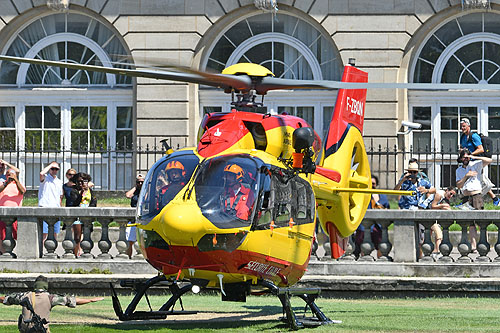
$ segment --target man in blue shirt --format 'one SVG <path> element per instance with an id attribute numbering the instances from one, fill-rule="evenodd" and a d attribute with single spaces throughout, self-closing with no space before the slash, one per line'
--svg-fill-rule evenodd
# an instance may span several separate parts
<path id="1" fill-rule="evenodd" d="M 467 148 L 471 153 L 469 155 L 478 156 L 484 152 L 484 148 L 482 144 L 481 138 L 478 134 L 471 131 L 471 124 L 469 118 L 462 118 L 460 124 L 462 134 L 460 138 L 460 148 Z M 487 178 L 483 172 L 483 178 L 481 182 L 483 185 L 483 195 L 487 192 L 488 196 L 492 199 L 494 206 L 500 206 L 500 198 L 496 197 L 491 189 L 492 188 L 484 188 L 486 183 L 491 185 L 491 181 L 488 179 L 483 179 Z"/>
<path id="2" fill-rule="evenodd" d="M 430 182 L 419 175 L 419 167 L 417 162 L 410 162 L 405 174 L 403 175 L 394 189 L 397 190 L 413 191 L 415 193 L 413 195 L 401 196 L 398 204 L 401 209 L 405 209 L 418 210 L 418 204 L 422 196 L 428 193 L 435 193 L 435 188 L 431 186 Z"/>

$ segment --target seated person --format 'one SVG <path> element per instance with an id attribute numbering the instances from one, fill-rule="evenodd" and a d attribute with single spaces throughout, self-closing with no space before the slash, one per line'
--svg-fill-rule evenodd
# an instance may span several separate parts
<path id="1" fill-rule="evenodd" d="M 184 166 L 181 162 L 173 160 L 169 162 L 166 167 L 165 172 L 168 182 L 168 184 L 162 187 L 159 192 L 159 197 L 160 209 L 169 203 L 186 184 L 186 178 L 185 180 L 186 172 Z"/>
<path id="2" fill-rule="evenodd" d="M 223 202 L 223 211 L 229 215 L 233 215 L 242 220 L 248 220 L 250 209 L 254 201 L 253 192 L 241 184 L 244 177 L 244 171 L 238 164 L 228 164 L 224 169 L 224 191 L 222 196 Z"/>

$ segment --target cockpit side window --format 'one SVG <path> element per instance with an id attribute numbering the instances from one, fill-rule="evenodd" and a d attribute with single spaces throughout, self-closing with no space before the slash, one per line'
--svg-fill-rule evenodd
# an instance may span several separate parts
<path id="1" fill-rule="evenodd" d="M 195 193 L 197 202 L 204 216 L 219 228 L 231 228 L 244 226 L 248 226 L 252 220 L 255 208 L 255 199 L 258 192 L 259 185 L 258 164 L 261 163 L 252 158 L 242 155 L 228 155 L 207 160 L 202 164 L 195 180 Z"/>
<path id="2" fill-rule="evenodd" d="M 139 216 L 152 218 L 158 214 L 185 186 L 191 177 L 195 169 L 199 162 L 199 158 L 191 152 L 178 152 L 170 155 L 162 159 L 155 164 L 147 174 L 139 202 Z"/>
<path id="3" fill-rule="evenodd" d="M 314 218 L 315 208 L 315 203 L 314 194 L 310 185 L 308 182 L 297 176 L 289 178 L 279 173 L 274 172 L 267 183 L 263 183 L 259 198 L 259 210 L 256 212 L 255 225 L 257 229 L 269 229 L 272 221 L 275 227 L 288 227 L 292 221 L 295 224 L 312 223 Z"/>

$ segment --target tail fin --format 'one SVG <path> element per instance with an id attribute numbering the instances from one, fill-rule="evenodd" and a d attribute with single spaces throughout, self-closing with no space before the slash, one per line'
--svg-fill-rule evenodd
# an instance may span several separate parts
<path id="1" fill-rule="evenodd" d="M 367 90 L 365 89 L 340 89 L 338 93 L 336 104 L 325 143 L 325 153 L 324 157 L 325 161 L 331 155 L 335 153 L 339 148 L 348 131 L 350 126 L 355 126 L 361 133 L 363 132 L 364 114 Z M 360 70 L 353 66 L 347 65 L 344 70 L 342 82 L 357 82 L 364 83 L 368 82 L 368 73 Z"/>
<path id="2" fill-rule="evenodd" d="M 362 135 L 366 97 L 367 89 L 339 89 L 337 100 L 325 145 L 324 158 L 321 165 L 317 170 L 321 171 L 319 176 L 325 176 L 329 180 L 321 180 L 318 184 L 327 184 L 323 190 L 319 185 L 314 186 L 317 198 L 326 200 L 326 204 L 318 205 L 318 216 L 323 229 L 329 236 L 333 257 L 342 256 L 346 246 L 346 238 L 357 229 L 363 218 L 370 199 L 370 194 L 359 192 L 332 192 L 333 188 L 371 188 L 371 176 L 370 169 Z M 368 74 L 352 66 L 345 66 L 342 82 L 367 82 Z M 327 169 L 341 176 L 335 179 L 326 175 Z"/>

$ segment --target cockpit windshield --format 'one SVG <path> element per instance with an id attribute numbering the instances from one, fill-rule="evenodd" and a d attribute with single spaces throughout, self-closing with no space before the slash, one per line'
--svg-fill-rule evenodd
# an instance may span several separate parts
<path id="1" fill-rule="evenodd" d="M 144 219 L 148 221 L 159 213 L 185 186 L 191 177 L 195 169 L 199 162 L 199 158 L 190 151 L 175 152 L 159 160 L 151 169 L 146 177 L 140 196 L 138 207 L 139 218 Z"/>
<path id="2" fill-rule="evenodd" d="M 195 181 L 196 200 L 204 216 L 219 228 L 231 228 L 250 225 L 252 220 L 259 186 L 259 167 L 262 163 L 259 159 L 241 155 L 228 155 L 217 157 L 203 162 L 197 175 Z"/>

